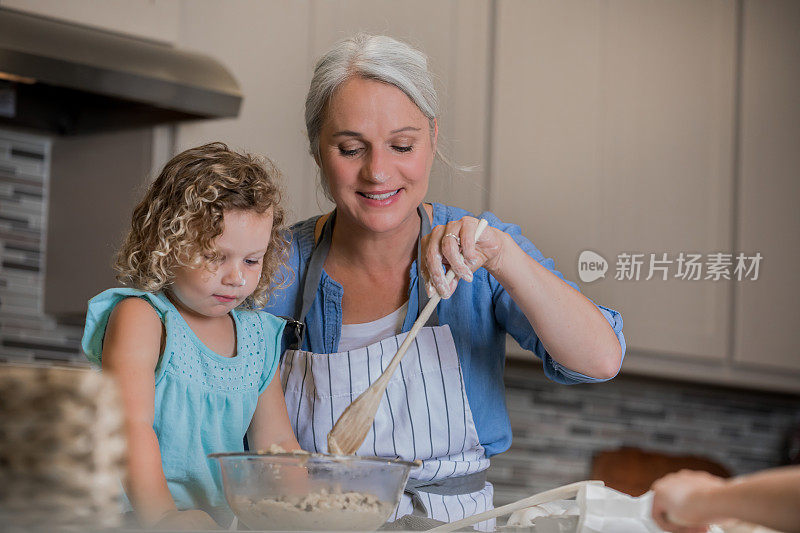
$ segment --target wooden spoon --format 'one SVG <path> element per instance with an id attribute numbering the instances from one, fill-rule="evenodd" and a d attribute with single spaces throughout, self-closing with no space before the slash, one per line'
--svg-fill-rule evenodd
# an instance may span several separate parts
<path id="1" fill-rule="evenodd" d="M 557 500 L 568 499 L 576 496 L 581 488 L 587 485 L 604 485 L 603 481 L 582 481 L 556 488 L 530 496 L 509 504 L 476 514 L 466 518 L 427 530 L 427 533 L 445 533 L 457 530 L 470 525 L 501 516 L 529 507 Z"/>
<path id="2" fill-rule="evenodd" d="M 441 299 L 437 293 L 428 302 L 420 314 L 389 364 L 378 379 L 374 382 L 347 407 L 328 434 L 328 453 L 346 455 L 354 454 L 360 447 L 367 435 L 372 424 L 384 392 L 393 374 L 407 350 Z M 485 219 L 481 219 L 475 233 L 476 242 L 488 224 Z M 455 277 L 455 273 L 451 268 L 446 275 L 446 283 L 449 285 Z"/>

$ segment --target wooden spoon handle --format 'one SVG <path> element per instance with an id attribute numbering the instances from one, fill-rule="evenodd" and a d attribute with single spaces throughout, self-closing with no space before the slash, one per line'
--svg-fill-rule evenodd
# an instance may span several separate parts
<path id="1" fill-rule="evenodd" d="M 391 376 L 420 330 L 425 324 L 435 308 L 441 300 L 441 296 L 438 293 L 431 297 L 414 323 L 411 329 L 396 353 L 385 370 L 384 374 Z M 480 236 L 488 225 L 488 221 L 481 218 L 476 229 L 474 239 L 476 243 Z M 452 268 L 446 273 L 446 283 L 449 285 L 455 277 L 455 273 Z M 422 283 L 421 278 L 417 283 Z"/>
<path id="2" fill-rule="evenodd" d="M 542 492 L 506 505 L 480 513 L 471 516 L 457 521 L 446 524 L 427 530 L 427 533 L 444 533 L 454 531 L 473 524 L 508 514 L 518 510 L 556 500 L 570 498 L 576 496 L 579 490 L 586 485 L 604 485 L 603 481 L 581 481 Z"/>

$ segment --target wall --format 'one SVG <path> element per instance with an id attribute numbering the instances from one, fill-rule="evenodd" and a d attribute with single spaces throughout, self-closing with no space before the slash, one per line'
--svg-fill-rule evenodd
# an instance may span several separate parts
<path id="1" fill-rule="evenodd" d="M 171 44 L 177 40 L 177 27 L 180 14 L 180 3 L 173 0 L 152 0 L 132 2 L 128 0 L 75 1 L 51 0 L 0 0 L 0 6 L 27 12 L 69 22 L 125 34 L 139 38 Z"/>
<path id="2" fill-rule="evenodd" d="M 237 80 L 245 97 L 238 118 L 180 124 L 176 129 L 176 151 L 212 141 L 223 140 L 233 148 L 269 156 L 283 173 L 290 218 L 294 220 L 307 213 L 318 210 L 313 201 L 313 181 L 312 162 L 305 148 L 303 124 L 303 102 L 310 75 L 310 5 L 308 1 L 286 2 L 226 2 L 221 10 L 219 2 L 203 0 L 182 4 L 177 44 L 182 48 L 209 54 L 227 67 Z"/>
<path id="3" fill-rule="evenodd" d="M 53 138 L 48 221 L 44 311 L 54 317 L 72 313 L 78 321 L 83 321 L 86 302 L 103 289 L 117 284 L 112 266 L 114 256 L 130 226 L 130 214 L 142 195 L 145 185 L 144 180 L 150 173 L 153 142 L 153 128 L 141 128 L 100 134 Z"/>

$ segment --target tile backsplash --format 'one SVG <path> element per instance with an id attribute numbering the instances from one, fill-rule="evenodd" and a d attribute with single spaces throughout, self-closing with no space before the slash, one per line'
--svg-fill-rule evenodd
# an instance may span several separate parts
<path id="1" fill-rule="evenodd" d="M 502 505 L 543 490 L 589 478 L 592 458 L 596 452 L 628 446 L 670 454 L 703 456 L 723 465 L 736 475 L 779 465 L 787 434 L 800 424 L 800 397 L 740 390 L 622 375 L 607 383 L 566 386 L 549 381 L 536 364 L 510 360 L 506 372 L 506 398 L 513 431 L 513 443 L 508 451 L 493 458 L 488 477 L 496 487 L 495 505 Z"/>
<path id="2" fill-rule="evenodd" d="M 737 474 L 777 465 L 786 433 L 800 422 L 800 398 L 624 376 L 607 383 L 569 386 L 552 383 L 533 364 L 510 360 L 506 377 L 508 407 L 515 439 L 509 451 L 493 458 L 489 478 L 495 485 L 497 506 L 533 493 L 589 477 L 592 457 L 597 451 L 627 446 L 679 454 L 699 454 L 718 461 Z M 0 362 L 31 362 L 87 365 L 80 349 L 82 325 L 61 324 L 43 312 L 50 146 L 49 139 L 0 131 Z"/>
<path id="3" fill-rule="evenodd" d="M 48 193 L 51 142 L 48 138 L 0 130 L 0 361 L 55 362 L 73 364 L 84 364 L 79 352 L 82 327 L 59 324 L 55 319 L 44 314 L 44 291 Z"/>

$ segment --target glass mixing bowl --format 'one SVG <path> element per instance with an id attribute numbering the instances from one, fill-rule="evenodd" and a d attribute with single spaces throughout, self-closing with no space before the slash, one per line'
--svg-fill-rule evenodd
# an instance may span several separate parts
<path id="1" fill-rule="evenodd" d="M 411 469 L 416 465 L 410 462 L 368 457 L 289 453 L 244 453 L 212 454 L 208 456 L 218 460 L 221 467 L 224 492 L 229 505 L 242 523 L 254 530 L 310 531 L 329 530 L 372 531 L 384 524 L 398 504 Z"/>

